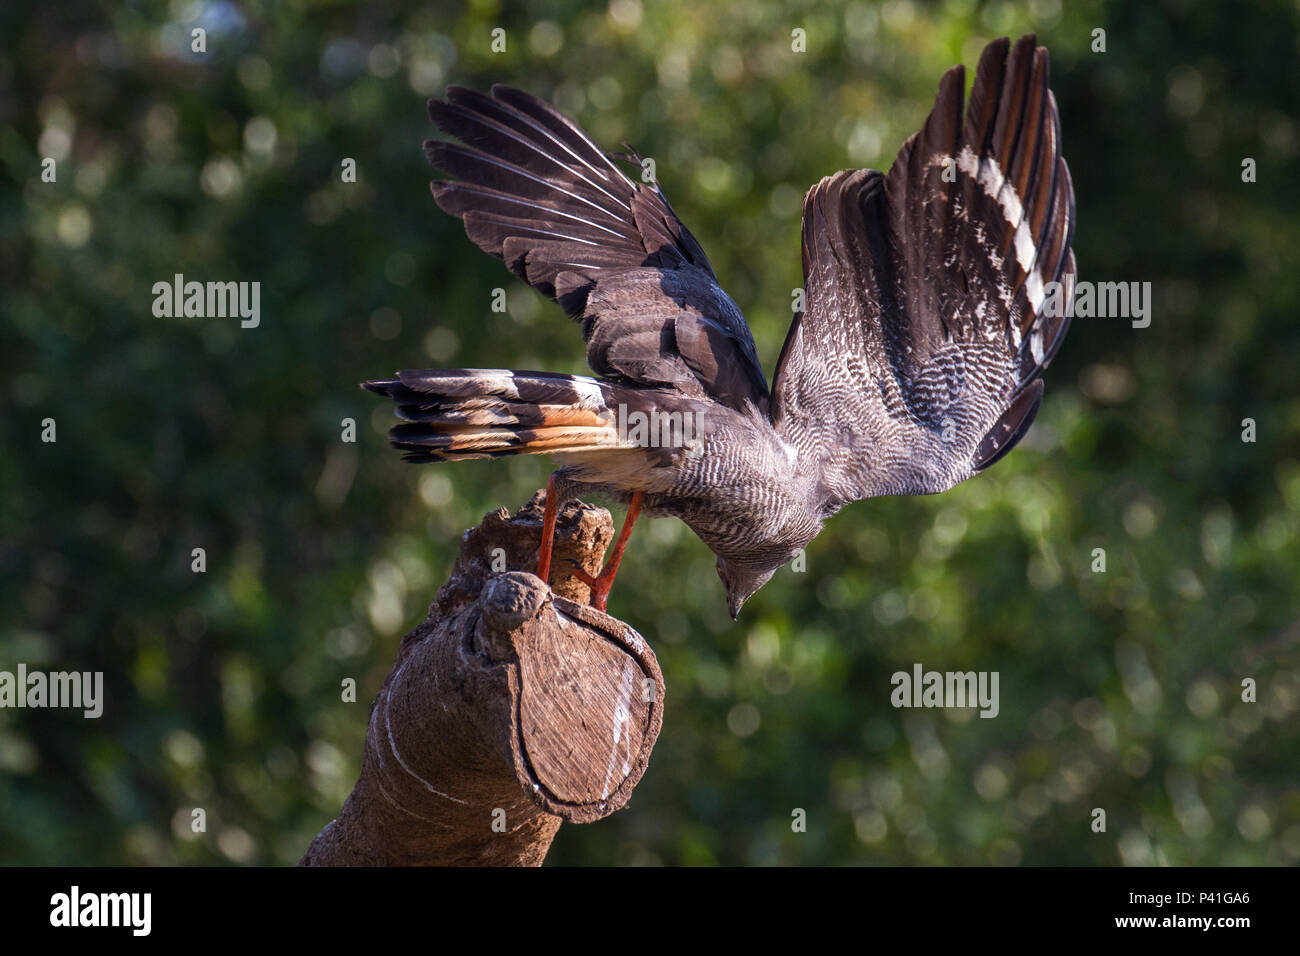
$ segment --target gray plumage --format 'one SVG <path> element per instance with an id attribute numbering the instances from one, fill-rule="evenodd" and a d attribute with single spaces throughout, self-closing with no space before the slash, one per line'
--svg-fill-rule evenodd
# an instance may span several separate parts
<path id="1" fill-rule="evenodd" d="M 488 95 L 453 86 L 429 111 L 438 127 L 461 142 L 426 142 L 430 162 L 456 178 L 432 183 L 438 206 L 463 219 L 469 238 L 580 321 L 594 378 L 501 370 L 419 370 L 365 386 L 393 398 L 405 423 L 393 428 L 392 441 L 414 461 L 444 461 L 522 453 L 551 454 L 561 461 L 564 481 L 624 499 L 641 490 L 646 513 L 679 517 L 715 552 L 732 614 L 846 504 L 872 495 L 940 493 L 997 461 L 1028 431 L 1042 396 L 1041 374 L 1063 339 L 1069 319 L 1046 308 L 1052 283 L 1061 283 L 1060 302 L 1072 299 L 1074 201 L 1048 78 L 1048 54 L 1028 35 L 1013 45 L 1002 39 L 985 48 L 963 119 L 963 69 L 948 70 L 925 126 L 905 143 L 887 175 L 873 170 L 843 171 L 820 181 L 805 197 L 803 219 L 804 307 L 791 325 L 769 393 L 751 333 L 739 309 L 723 291 L 702 249 L 672 210 L 658 185 L 634 182 L 579 129 L 544 101 L 499 85 Z"/>

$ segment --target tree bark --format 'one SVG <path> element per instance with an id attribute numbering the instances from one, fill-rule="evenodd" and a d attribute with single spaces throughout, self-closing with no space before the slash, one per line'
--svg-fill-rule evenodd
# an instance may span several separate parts
<path id="1" fill-rule="evenodd" d="M 527 570 L 535 568 L 542 521 L 542 491 L 512 518 L 503 508 L 466 533 L 450 580 L 439 591 L 426 620 L 404 637 L 393 666 L 372 706 L 360 778 L 337 818 L 319 833 L 298 865 L 540 865 L 562 821 L 582 823 L 601 819 L 625 805 L 643 773 L 662 723 L 663 679 L 656 658 L 644 639 L 626 624 L 588 606 L 589 590 L 571 573 L 573 560 L 594 576 L 614 531 L 607 511 L 574 501 L 559 509 L 550 587 Z"/>

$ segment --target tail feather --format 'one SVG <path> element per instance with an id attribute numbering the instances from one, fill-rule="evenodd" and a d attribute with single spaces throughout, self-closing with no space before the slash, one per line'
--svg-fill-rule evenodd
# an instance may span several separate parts
<path id="1" fill-rule="evenodd" d="M 393 399 L 402 422 L 389 432 L 392 445 L 406 452 L 405 460 L 415 462 L 450 461 L 520 454 L 570 455 L 623 450 L 636 447 L 620 440 L 616 414 L 624 389 L 591 378 L 552 373 L 497 370 L 438 369 L 401 371 L 395 379 L 365 382 L 363 387 Z"/>

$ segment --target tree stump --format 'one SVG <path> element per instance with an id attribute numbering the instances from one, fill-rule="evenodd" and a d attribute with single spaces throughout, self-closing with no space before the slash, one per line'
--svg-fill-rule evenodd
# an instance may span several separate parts
<path id="1" fill-rule="evenodd" d="M 298 865 L 540 865 L 561 822 L 589 823 L 624 807 L 645 769 L 662 724 L 663 678 L 651 648 L 632 627 L 588 606 L 589 589 L 572 574 L 571 559 L 594 576 L 614 532 L 608 511 L 572 501 L 559 510 L 550 588 L 526 569 L 535 568 L 545 494 L 540 491 L 516 516 L 499 509 L 465 534 L 449 582 L 440 589 L 425 621 L 408 633 L 372 707 L 359 780 L 337 817 L 319 833 Z"/>

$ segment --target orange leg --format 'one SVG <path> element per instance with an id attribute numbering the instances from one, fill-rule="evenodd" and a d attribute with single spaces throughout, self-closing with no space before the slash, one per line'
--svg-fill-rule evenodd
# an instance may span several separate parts
<path id="1" fill-rule="evenodd" d="M 626 518 L 617 540 L 610 558 L 599 575 L 593 578 L 580 568 L 575 569 L 574 574 L 592 589 L 592 604 L 597 610 L 605 611 L 608 597 L 616 574 L 633 527 L 640 512 L 643 496 L 643 491 L 636 491 L 631 497 Z"/>
<path id="2" fill-rule="evenodd" d="M 548 479 L 544 510 L 544 516 L 536 575 L 544 582 L 549 584 L 549 576 L 558 506 L 556 499 L 556 479 L 553 472 Z"/>

